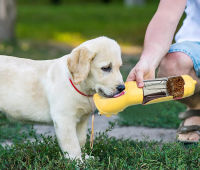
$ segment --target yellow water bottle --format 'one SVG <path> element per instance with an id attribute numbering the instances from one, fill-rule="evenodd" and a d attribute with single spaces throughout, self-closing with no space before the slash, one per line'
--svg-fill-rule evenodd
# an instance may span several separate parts
<path id="1" fill-rule="evenodd" d="M 131 105 L 144 104 L 144 105 L 148 104 L 161 102 L 180 99 L 193 95 L 195 90 L 196 81 L 192 79 L 192 77 L 188 75 L 182 75 L 182 76 L 159 78 L 152 80 L 148 80 L 144 81 L 144 87 L 142 88 L 138 88 L 136 82 L 134 81 L 130 81 L 125 83 L 125 89 L 122 96 L 109 98 L 103 97 L 97 94 L 93 95 L 94 102 L 100 114 L 102 114 L 108 117 L 112 115 L 122 111 L 127 107 Z"/>

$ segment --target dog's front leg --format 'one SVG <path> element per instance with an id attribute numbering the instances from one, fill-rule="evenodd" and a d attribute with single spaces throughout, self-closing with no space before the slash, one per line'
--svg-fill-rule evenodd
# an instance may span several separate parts
<path id="1" fill-rule="evenodd" d="M 77 125 L 77 134 L 80 145 L 82 147 L 84 146 L 86 142 L 87 130 L 88 122 L 90 114 L 87 114 L 83 116 L 82 117 L 80 121 Z"/>
<path id="2" fill-rule="evenodd" d="M 65 154 L 65 156 L 66 158 L 79 159 L 81 160 L 81 150 L 80 146 L 76 132 L 76 123 L 75 119 L 71 116 L 63 116 L 65 115 L 60 116 L 59 117 L 57 113 L 56 115 L 53 119 L 55 130 L 59 145 L 60 145 L 61 149 Z"/>

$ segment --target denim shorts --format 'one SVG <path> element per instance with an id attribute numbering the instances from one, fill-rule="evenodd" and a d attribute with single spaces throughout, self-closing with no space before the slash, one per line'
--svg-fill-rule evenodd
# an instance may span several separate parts
<path id="1" fill-rule="evenodd" d="M 184 41 L 182 42 L 176 43 L 171 45 L 170 49 L 169 49 L 168 53 L 177 52 L 182 52 L 189 56 L 192 60 L 193 61 L 194 69 L 196 73 L 197 76 L 200 77 L 200 42 L 198 41 L 199 42 L 191 41 Z"/>

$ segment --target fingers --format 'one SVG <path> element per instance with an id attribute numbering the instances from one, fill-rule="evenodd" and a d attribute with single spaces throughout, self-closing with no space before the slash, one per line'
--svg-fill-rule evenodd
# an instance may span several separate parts
<path id="1" fill-rule="evenodd" d="M 142 88 L 144 86 L 143 79 L 143 74 L 142 70 L 133 68 L 129 74 L 126 81 L 136 81 L 137 82 L 137 86 L 140 88 Z"/>
<path id="2" fill-rule="evenodd" d="M 143 77 L 144 75 L 143 71 L 139 69 L 136 69 L 136 77 L 135 75 L 136 78 L 137 86 L 140 88 L 144 87 Z"/>
<path id="3" fill-rule="evenodd" d="M 144 83 L 143 80 L 146 79 L 151 79 L 155 78 L 155 69 L 150 67 L 148 63 L 147 62 L 140 60 L 142 61 L 139 61 L 133 69 L 132 69 L 127 78 L 127 81 L 136 81 L 137 85 L 139 88 L 143 88 L 144 87 Z"/>

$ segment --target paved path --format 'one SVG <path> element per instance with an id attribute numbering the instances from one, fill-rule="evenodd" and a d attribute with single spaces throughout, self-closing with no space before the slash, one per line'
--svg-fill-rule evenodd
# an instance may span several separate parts
<path id="1" fill-rule="evenodd" d="M 176 130 L 174 129 L 153 128 L 141 127 L 127 126 L 129 127 L 118 127 L 118 126 L 108 133 L 110 135 L 108 136 L 113 136 L 117 138 L 122 138 L 127 139 L 129 138 L 134 140 L 145 141 L 150 141 L 150 140 L 167 142 L 171 142 L 175 141 L 176 134 Z M 109 124 L 109 121 L 113 121 L 118 117 L 114 116 L 108 118 L 104 116 L 101 116 L 95 115 L 94 128 L 95 132 L 104 131 L 108 128 Z M 55 134 L 54 130 L 52 126 L 36 125 L 33 127 L 35 128 L 37 133 L 40 134 L 44 134 L 54 136 Z M 88 128 L 91 128 L 91 118 L 88 125 Z"/>
<path id="2" fill-rule="evenodd" d="M 117 126 L 112 129 L 112 131 L 108 132 L 108 135 L 113 137 L 120 138 L 136 140 L 141 141 L 155 141 L 170 142 L 174 142 L 175 140 L 176 134 L 176 130 L 174 129 L 154 128 L 140 127 L 131 126 L 125 127 L 121 127 Z M 94 132 L 97 133 L 95 132 L 105 131 L 109 126 L 109 122 L 114 122 L 117 117 L 118 116 L 113 116 L 109 118 L 108 118 L 104 116 L 95 115 L 94 128 Z M 48 136 L 55 136 L 55 132 L 53 126 L 45 125 L 34 125 L 34 129 L 35 129 L 37 134 L 42 134 Z M 2 143 L 0 144 L 3 146 L 7 145 L 11 145 L 13 144 L 9 140 Z M 91 117 L 88 124 L 88 128 L 91 128 Z"/>

